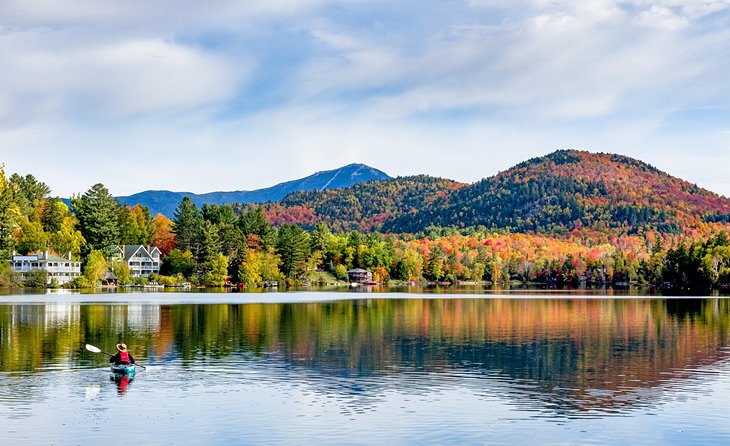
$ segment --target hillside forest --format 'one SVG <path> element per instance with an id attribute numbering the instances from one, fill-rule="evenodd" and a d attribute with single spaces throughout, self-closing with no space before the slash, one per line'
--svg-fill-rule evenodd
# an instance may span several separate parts
<path id="1" fill-rule="evenodd" d="M 730 286 L 730 244 L 727 199 L 665 179 L 665 189 L 678 188 L 672 196 L 653 191 L 651 199 L 642 199 L 628 178 L 640 171 L 639 184 L 662 175 L 641 164 L 625 171 L 624 187 L 619 189 L 573 173 L 561 173 L 559 151 L 554 159 L 549 159 L 558 180 L 539 179 L 546 159 L 528 161 L 509 171 L 471 185 L 422 176 L 364 183 L 343 189 L 290 194 L 278 203 L 255 205 L 197 205 L 185 197 L 170 218 L 160 214 L 152 216 L 147 207 L 123 205 L 100 183 L 70 200 L 70 206 L 52 195 L 49 187 L 31 175 L 7 175 L 0 169 L 0 258 L 9 259 L 13 252 L 24 254 L 45 250 L 61 254 L 69 253 L 83 263 L 83 274 L 71 284 L 78 288 L 99 286 L 107 271 L 115 273 L 121 284 L 141 283 L 131 277 L 125 263 L 110 260 L 111 248 L 121 244 L 156 245 L 164 255 L 160 275 L 147 279 L 165 285 L 187 283 L 206 286 L 238 285 L 254 289 L 274 282 L 282 286 L 299 286 L 332 277 L 345 281 L 348 269 L 361 268 L 372 270 L 375 282 L 484 282 L 504 287 L 516 281 L 560 286 L 641 284 L 674 289 L 703 290 Z M 7 260 L 0 263 L 0 286 L 41 286 L 40 281 L 26 278 L 24 284 L 11 270 Z M 690 194 L 682 201 L 676 201 L 676 194 Z M 592 169 L 590 163 L 581 163 L 581 169 Z M 611 176 L 623 173 L 607 170 Z"/>

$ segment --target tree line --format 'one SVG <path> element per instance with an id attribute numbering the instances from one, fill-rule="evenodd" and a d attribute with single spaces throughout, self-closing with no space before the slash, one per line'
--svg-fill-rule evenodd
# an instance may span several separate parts
<path id="1" fill-rule="evenodd" d="M 633 234 L 588 230 L 552 235 L 498 232 L 482 227 L 430 227 L 414 234 L 388 234 L 350 230 L 332 230 L 325 221 L 303 227 L 289 223 L 273 224 L 266 212 L 267 206 L 196 205 L 187 197 L 180 202 L 171 220 L 160 214 L 152 218 L 147 207 L 121 205 L 102 184 L 96 184 L 83 194 L 71 198 L 69 205 L 50 195 L 50 188 L 30 175 L 22 176 L 15 174 L 8 178 L 0 170 L 0 255 L 7 260 L 13 251 L 23 254 L 44 250 L 70 254 L 83 262 L 83 276 L 75 280 L 74 287 L 96 286 L 107 271 L 114 273 L 123 284 L 133 282 L 125 263 L 110 258 L 115 246 L 126 244 L 156 245 L 164 255 L 160 273 L 148 279 L 167 285 L 189 283 L 210 286 L 230 284 L 256 288 L 269 284 L 290 286 L 347 279 L 347 271 L 356 267 L 371 270 L 377 282 L 488 282 L 503 286 L 516 282 L 561 285 L 645 284 L 668 287 L 705 289 L 730 285 L 730 241 L 725 223 L 704 223 L 675 234 L 647 231 Z M 2 262 L 0 285 L 10 286 L 17 282 L 6 262 Z"/>

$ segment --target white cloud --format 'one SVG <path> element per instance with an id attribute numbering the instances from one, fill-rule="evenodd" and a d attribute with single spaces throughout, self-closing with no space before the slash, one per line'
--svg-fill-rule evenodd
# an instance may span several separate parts
<path id="1" fill-rule="evenodd" d="M 262 187 L 350 162 L 365 162 L 396 175 L 428 173 L 472 182 L 527 158 L 568 147 L 620 152 L 656 164 L 666 149 L 705 154 L 695 162 L 681 157 L 686 166 L 699 166 L 714 155 L 727 160 L 727 140 L 707 138 L 697 149 L 698 130 L 686 131 L 667 124 L 669 117 L 730 100 L 730 33 L 725 26 L 730 0 L 702 1 L 658 0 L 540 0 L 390 3 L 337 0 L 172 1 L 6 0 L 0 6 L 0 151 L 9 171 L 32 172 L 62 195 L 85 190 L 96 181 L 105 182 L 116 195 L 155 188 L 200 191 Z M 707 185 L 725 185 L 723 173 L 709 168 L 707 176 L 694 180 Z M 671 173 L 698 177 L 699 167 L 682 171 L 677 164 L 666 163 Z M 110 174 L 109 164 L 127 175 Z M 139 168 L 142 159 L 155 173 Z"/>
<path id="2" fill-rule="evenodd" d="M 671 9 L 665 6 L 653 5 L 648 9 L 643 11 L 637 16 L 636 21 L 639 25 L 651 28 L 665 29 L 671 31 L 679 30 L 685 28 L 690 25 L 690 20 L 688 17 L 680 15 Z"/>
<path id="3" fill-rule="evenodd" d="M 203 2 L 196 0 L 127 0 L 123 1 L 107 0 L 4 0 L 0 6 L 0 15 L 8 26 L 24 28 L 32 27 L 80 26 L 85 28 L 108 29 L 120 28 L 137 30 L 148 29 L 164 32 L 183 29 L 239 29 L 251 24 L 253 20 L 271 17 L 285 17 L 315 8 L 326 3 L 337 3 L 337 0 L 210 0 Z"/>
<path id="4" fill-rule="evenodd" d="M 562 7 L 540 6 L 535 11 L 538 15 L 498 27 L 470 27 L 454 28 L 448 33 L 434 32 L 414 48 L 393 47 L 378 39 L 361 39 L 344 29 L 313 32 L 329 49 L 325 57 L 312 60 L 303 71 L 301 89 L 306 97 L 343 92 L 356 92 L 371 88 L 376 90 L 360 106 L 384 117 L 401 118 L 416 114 L 475 108 L 501 109 L 507 113 L 515 112 L 525 117 L 563 120 L 608 116 L 629 107 L 673 108 L 687 101 L 684 84 L 700 85 L 715 81 L 726 82 L 717 77 L 718 67 L 728 66 L 727 53 L 721 35 L 728 36 L 725 30 L 714 30 L 709 34 L 681 35 L 649 31 L 647 11 L 633 14 L 617 7 L 618 2 L 598 2 L 561 2 Z M 675 28 L 681 25 L 664 16 L 661 21 L 655 17 L 651 23 L 652 28 Z M 705 57 L 709 53 L 717 55 L 712 59 Z M 544 15 L 544 9 L 556 10 Z"/>
<path id="5" fill-rule="evenodd" d="M 0 92 L 3 102 L 12 104 L 8 112 L 27 114 L 29 119 L 37 119 L 48 114 L 71 112 L 94 117 L 116 117 L 134 114 L 191 108 L 224 100 L 233 95 L 245 74 L 245 70 L 237 71 L 224 59 L 173 43 L 160 40 L 133 40 L 113 43 L 89 44 L 81 48 L 56 49 L 35 44 L 38 36 L 30 36 L 30 39 L 0 37 L 0 50 L 6 67 L 0 73 L 0 81 L 4 86 Z"/>

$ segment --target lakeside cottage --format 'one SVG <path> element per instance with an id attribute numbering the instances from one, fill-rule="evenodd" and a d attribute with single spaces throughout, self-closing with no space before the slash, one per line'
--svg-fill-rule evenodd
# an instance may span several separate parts
<path id="1" fill-rule="evenodd" d="M 114 258 L 120 259 L 127 263 L 132 277 L 148 277 L 152 274 L 159 274 L 160 268 L 160 261 L 161 251 L 155 246 L 133 245 L 121 245 L 116 247 Z"/>
<path id="2" fill-rule="evenodd" d="M 61 257 L 48 251 L 44 251 L 23 255 L 17 255 L 14 253 L 10 262 L 12 270 L 20 274 L 24 281 L 26 278 L 26 274 L 32 271 L 43 270 L 47 272 L 47 284 L 50 285 L 55 278 L 57 285 L 63 285 L 70 282 L 81 274 L 81 263 L 71 259 L 71 254 L 67 253 L 65 257 Z"/>
<path id="3" fill-rule="evenodd" d="M 359 268 L 358 268 L 347 271 L 348 279 L 349 283 L 371 283 L 373 280 L 373 275 L 371 271 Z"/>

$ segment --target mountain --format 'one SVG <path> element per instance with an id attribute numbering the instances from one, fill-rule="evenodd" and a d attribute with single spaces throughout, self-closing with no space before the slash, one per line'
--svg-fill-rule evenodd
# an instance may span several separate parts
<path id="1" fill-rule="evenodd" d="M 175 192 L 163 190 L 151 190 L 124 197 L 118 197 L 121 203 L 131 205 L 139 204 L 149 207 L 152 215 L 159 213 L 171 217 L 182 199 L 186 196 L 190 197 L 193 202 L 200 206 L 205 203 L 215 205 L 238 203 L 246 204 L 278 201 L 293 192 L 315 190 L 319 191 L 342 188 L 369 181 L 391 179 L 388 175 L 381 171 L 363 164 L 351 164 L 337 169 L 318 172 L 307 177 L 278 184 L 271 187 L 249 191 L 214 192 L 202 194 L 196 194 L 188 192 Z"/>
<path id="2" fill-rule="evenodd" d="M 379 230 L 385 232 L 420 232 L 431 225 L 464 227 L 483 226 L 490 229 L 557 234 L 583 228 L 604 232 L 612 229 L 622 232 L 632 233 L 648 230 L 677 233 L 684 227 L 696 227 L 706 221 L 726 221 L 730 215 L 730 200 L 663 172 L 644 162 L 620 155 L 570 150 L 560 150 L 548 155 L 523 162 L 503 172 L 470 185 L 429 177 L 409 177 L 358 185 L 335 191 L 324 191 L 290 194 L 278 204 L 268 205 L 266 211 L 272 222 L 291 222 L 310 225 L 322 220 L 339 229 Z"/>
<path id="3" fill-rule="evenodd" d="M 272 224 L 292 223 L 310 228 L 319 222 L 326 222 L 332 229 L 368 231 L 381 229 L 385 222 L 397 217 L 414 215 L 423 210 L 432 209 L 434 205 L 457 190 L 468 185 L 450 180 L 422 175 L 385 180 L 373 181 L 335 190 L 296 192 L 288 195 L 278 203 L 268 203 L 263 206 L 268 219 Z"/>
<path id="4" fill-rule="evenodd" d="M 437 208 L 424 210 L 413 219 L 400 217 L 388 223 L 383 229 L 400 232 L 424 229 L 426 224 L 464 227 L 480 225 L 519 232 L 562 233 L 578 228 L 588 228 L 596 230 L 617 229 L 631 233 L 649 229 L 676 234 L 683 227 L 694 227 L 716 216 L 730 213 L 730 200 L 663 172 L 644 162 L 620 155 L 571 150 L 560 150 L 545 156 L 528 160 L 506 171 L 463 188 L 450 196 Z"/>

